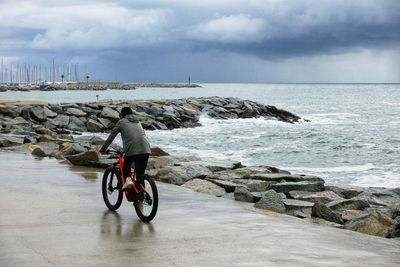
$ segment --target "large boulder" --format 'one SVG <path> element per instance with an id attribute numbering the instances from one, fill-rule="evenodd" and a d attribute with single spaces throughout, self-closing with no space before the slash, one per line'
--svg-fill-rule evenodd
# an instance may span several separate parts
<path id="1" fill-rule="evenodd" d="M 94 151 L 88 151 L 86 152 L 81 153 L 74 155 L 68 156 L 67 158 L 73 165 L 82 166 L 86 166 L 90 167 L 94 166 L 98 161 L 99 163 L 99 157 L 98 152 Z"/>
<path id="2" fill-rule="evenodd" d="M 101 112 L 100 115 L 100 117 L 108 119 L 114 122 L 117 122 L 119 119 L 119 113 L 115 110 L 109 107 L 104 107 Z"/>
<path id="3" fill-rule="evenodd" d="M 189 181 L 182 185 L 182 186 L 193 190 L 197 192 L 204 193 L 206 193 L 217 196 L 222 196 L 226 193 L 224 189 L 220 187 L 215 184 L 205 180 L 199 179 L 194 179 Z"/>
<path id="4" fill-rule="evenodd" d="M 110 129 L 113 125 L 113 122 L 112 124 L 111 120 L 104 118 L 98 118 L 98 120 L 106 129 Z"/>
<path id="5" fill-rule="evenodd" d="M 270 167 L 266 166 L 249 166 L 251 167 L 247 167 L 237 168 L 233 170 L 228 169 L 228 170 L 219 171 L 207 177 L 210 179 L 230 180 L 239 179 L 246 179 L 244 178 L 251 179 L 258 179 L 253 177 L 259 177 L 259 176 L 272 173 Z"/>
<path id="6" fill-rule="evenodd" d="M 269 181 L 274 181 L 279 182 L 283 181 L 288 182 L 323 182 L 325 181 L 321 178 L 317 176 L 305 175 L 301 175 L 286 173 L 286 171 L 285 171 L 271 167 L 267 168 L 272 172 L 270 173 L 249 175 L 248 178 L 256 179 L 260 180 Z"/>
<path id="7" fill-rule="evenodd" d="M 54 112 L 47 107 L 43 107 L 43 110 L 47 118 L 55 118 L 58 114 L 55 112 Z"/>
<path id="8" fill-rule="evenodd" d="M 265 209 L 277 212 L 284 213 L 286 210 L 284 203 L 281 196 L 275 191 L 273 190 L 268 190 L 270 191 L 266 191 L 259 201 L 254 205 L 256 208 Z"/>
<path id="9" fill-rule="evenodd" d="M 205 179 L 213 183 L 214 183 L 219 186 L 224 188 L 225 189 L 227 193 L 231 193 L 235 191 L 236 187 L 241 186 L 241 185 L 232 181 L 226 180 L 224 180 L 214 179 L 207 178 Z"/>
<path id="10" fill-rule="evenodd" d="M 354 198 L 350 199 L 347 199 L 337 200 L 327 203 L 326 206 L 334 210 L 363 210 L 366 208 L 370 207 L 369 203 L 366 201 L 362 199 Z"/>
<path id="11" fill-rule="evenodd" d="M 400 228 L 399 224 L 394 220 L 384 213 L 379 211 L 373 211 L 373 212 L 366 214 L 360 216 L 353 219 L 345 224 L 345 229 L 346 229 L 372 235 L 383 237 L 400 237 Z"/>
<path id="12" fill-rule="evenodd" d="M 88 115 L 87 114 L 87 113 L 77 108 L 70 107 L 72 108 L 67 108 L 65 112 L 65 113 L 69 115 L 79 117 Z"/>
<path id="13" fill-rule="evenodd" d="M 56 153 L 55 156 L 58 157 L 65 157 L 67 156 L 79 154 L 87 151 L 87 149 L 78 144 L 74 143 L 66 143 L 68 144 L 64 144 Z"/>
<path id="14" fill-rule="evenodd" d="M 318 202 L 326 204 L 326 203 L 337 200 L 341 200 L 343 198 L 338 195 L 332 191 L 313 192 L 303 191 L 290 191 L 288 194 L 289 197 L 294 199 L 301 200 L 310 201 L 315 203 Z"/>
<path id="15" fill-rule="evenodd" d="M 83 132 L 87 130 L 87 129 L 83 121 L 78 118 L 74 116 L 70 117 L 70 120 L 68 125 L 67 128 L 73 131 Z"/>
<path id="16" fill-rule="evenodd" d="M 400 196 L 388 189 L 381 189 L 378 191 L 372 189 L 368 189 L 370 190 L 363 192 L 358 195 L 357 196 L 358 199 L 362 199 L 367 201 L 370 205 L 381 206 L 392 206 L 397 204 L 400 203 Z"/>
<path id="17" fill-rule="evenodd" d="M 105 129 L 104 125 L 98 122 L 93 119 L 88 119 L 87 123 L 86 124 L 87 130 L 90 132 L 103 132 Z"/>
<path id="18" fill-rule="evenodd" d="M 151 156 L 155 157 L 164 156 L 169 156 L 169 154 L 159 147 L 151 147 Z"/>
<path id="19" fill-rule="evenodd" d="M 0 147 L 9 147 L 13 146 L 22 145 L 24 142 L 24 138 L 22 137 L 10 136 L 6 136 L 2 135 L 4 136 L 0 137 Z"/>
<path id="20" fill-rule="evenodd" d="M 2 114 L 8 117 L 15 118 L 20 116 L 22 111 L 21 107 L 12 105 L 0 105 L 0 114 Z"/>
<path id="21" fill-rule="evenodd" d="M 162 168 L 158 170 L 154 173 L 155 179 L 159 180 L 163 182 L 170 183 L 178 185 L 181 185 L 190 180 L 196 178 L 203 178 L 209 174 L 210 172 L 208 169 L 197 166 L 192 166 L 188 165 L 186 166 L 167 166 Z M 153 167 L 156 167 L 159 162 L 155 162 Z M 156 159 L 165 158 L 163 157 L 159 157 Z"/>
<path id="22" fill-rule="evenodd" d="M 344 223 L 340 215 L 329 208 L 323 204 L 317 202 L 312 206 L 312 210 L 311 215 L 313 217 L 319 218 L 332 222 L 339 224 L 343 224 Z"/>
<path id="23" fill-rule="evenodd" d="M 283 198 L 283 200 L 286 210 L 298 210 L 309 209 L 313 207 L 314 203 L 312 202 L 299 200 Z"/>
<path id="24" fill-rule="evenodd" d="M 64 128 L 68 126 L 70 118 L 68 117 L 70 116 L 59 114 L 61 115 L 58 115 L 54 118 L 53 119 L 49 119 L 49 123 L 50 122 L 56 126 L 62 128 Z"/>
<path id="25" fill-rule="evenodd" d="M 313 192 L 324 191 L 324 182 L 320 181 L 311 182 L 307 181 L 302 181 L 304 182 L 285 182 L 273 184 L 271 185 L 271 189 L 273 189 L 277 192 L 281 192 L 286 194 L 286 195 L 291 191 L 304 191 Z"/>
<path id="26" fill-rule="evenodd" d="M 43 149 L 43 148 L 38 145 L 30 145 L 29 144 L 28 149 L 31 153 L 33 155 L 37 157 L 43 157 L 47 156 L 46 152 Z"/>
<path id="27" fill-rule="evenodd" d="M 362 215 L 362 214 L 366 213 L 365 211 L 357 210 L 343 210 L 341 213 L 341 217 L 344 222 L 350 221 L 351 220 Z"/>
<path id="28" fill-rule="evenodd" d="M 40 106 L 34 106 L 30 108 L 30 116 L 35 120 L 39 122 L 45 122 L 47 119 L 46 112 L 45 114 L 44 107 Z"/>
<path id="29" fill-rule="evenodd" d="M 250 191 L 245 187 L 241 186 L 239 186 L 235 188 L 234 195 L 234 199 L 238 201 L 246 202 L 250 202 L 252 203 L 254 202 L 254 198 Z"/>
<path id="30" fill-rule="evenodd" d="M 351 198 L 355 197 L 366 190 L 364 189 L 366 188 L 348 185 L 326 185 L 325 188 L 325 190 L 334 192 L 340 196 L 347 199 L 351 199 Z"/>

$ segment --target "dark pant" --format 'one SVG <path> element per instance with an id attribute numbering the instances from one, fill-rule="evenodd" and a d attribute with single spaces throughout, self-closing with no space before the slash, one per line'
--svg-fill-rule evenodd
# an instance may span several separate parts
<path id="1" fill-rule="evenodd" d="M 134 164 L 135 171 L 137 175 L 137 181 L 142 184 L 143 184 L 143 174 L 144 174 L 147 167 L 148 160 L 149 158 L 149 154 L 139 154 L 141 155 L 125 156 L 124 159 L 124 173 L 125 181 L 131 174 L 131 167 L 133 162 Z"/>

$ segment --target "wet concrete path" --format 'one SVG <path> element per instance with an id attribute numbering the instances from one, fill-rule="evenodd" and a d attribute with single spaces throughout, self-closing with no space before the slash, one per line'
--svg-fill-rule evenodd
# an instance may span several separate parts
<path id="1" fill-rule="evenodd" d="M 160 205 L 158 214 L 151 224 L 142 223 L 137 217 L 132 206 L 125 201 L 117 213 L 108 212 L 102 200 L 100 184 L 102 174 L 91 169 L 73 169 L 52 159 L 37 160 L 28 155 L 0 153 L 0 266 L 46 266 L 50 265 L 99 266 L 258 266 L 400 266 L 400 241 L 374 237 L 301 222 L 297 219 L 273 214 L 266 215 L 253 211 L 247 206 L 230 200 L 217 198 L 192 192 L 180 187 L 158 183 L 160 194 Z"/>

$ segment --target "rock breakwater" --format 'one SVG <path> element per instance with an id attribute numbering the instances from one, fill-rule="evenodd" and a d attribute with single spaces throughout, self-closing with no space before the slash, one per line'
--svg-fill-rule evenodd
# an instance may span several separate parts
<path id="1" fill-rule="evenodd" d="M 164 130 L 199 126 L 200 115 L 204 114 L 216 119 L 230 119 L 260 117 L 292 123 L 299 121 L 300 117 L 287 111 L 275 107 L 237 98 L 206 97 L 208 98 L 192 98 L 172 100 L 142 101 L 112 101 L 85 103 L 67 103 L 55 104 L 20 102 L 0 102 L 0 120 L 1 130 L 0 147 L 21 143 L 32 142 L 34 143 L 43 139 L 71 138 L 67 135 L 85 132 L 109 132 L 119 119 L 119 112 L 123 106 L 130 106 L 135 110 L 135 114 L 141 122 L 145 130 Z"/>

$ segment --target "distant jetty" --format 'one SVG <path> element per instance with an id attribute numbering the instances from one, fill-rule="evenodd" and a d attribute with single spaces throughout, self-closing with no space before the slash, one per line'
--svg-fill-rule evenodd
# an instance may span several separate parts
<path id="1" fill-rule="evenodd" d="M 45 86 L 41 88 L 40 84 L 0 84 L 0 92 L 11 91 L 29 91 L 42 90 L 49 91 L 72 90 L 91 90 L 95 91 L 100 90 L 133 90 L 137 88 L 198 88 L 202 86 L 196 84 L 180 83 L 130 83 L 108 82 L 66 82 L 64 83 L 55 83 L 45 84 Z"/>

